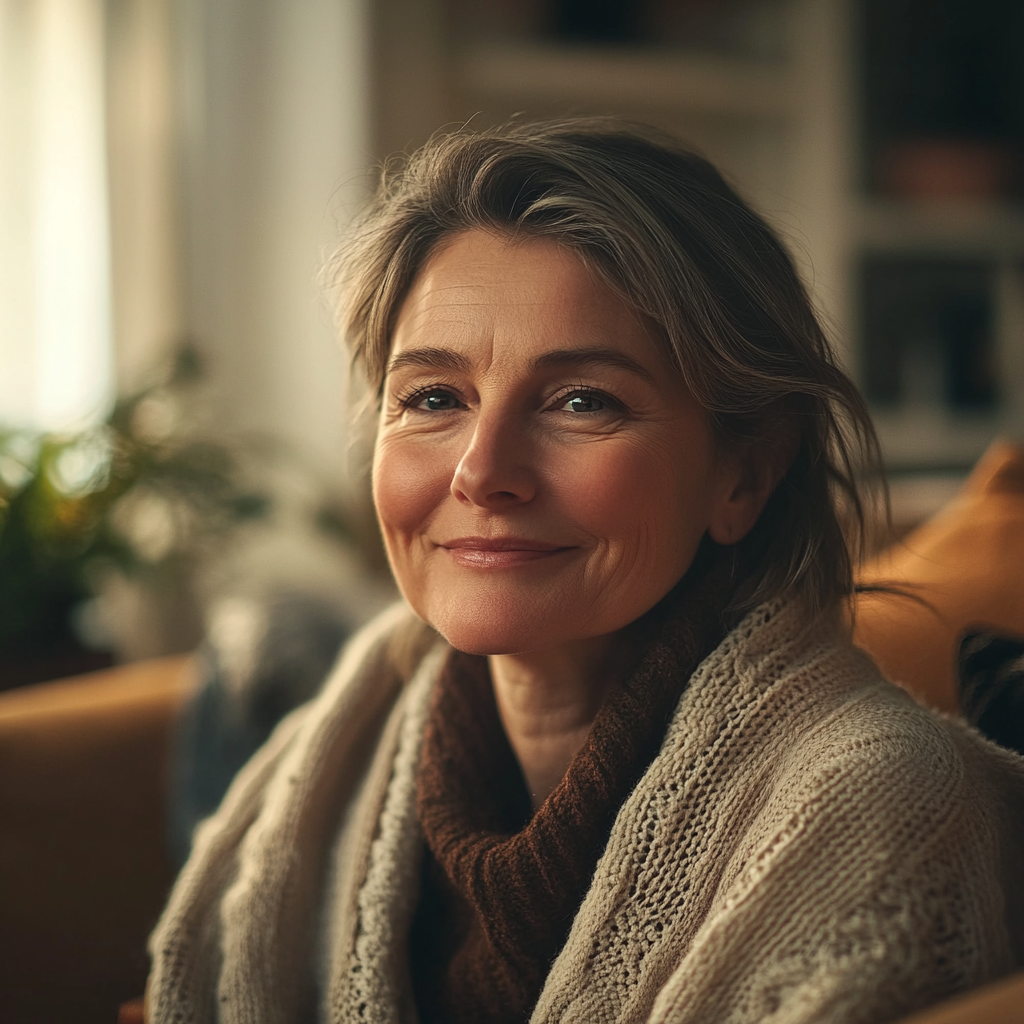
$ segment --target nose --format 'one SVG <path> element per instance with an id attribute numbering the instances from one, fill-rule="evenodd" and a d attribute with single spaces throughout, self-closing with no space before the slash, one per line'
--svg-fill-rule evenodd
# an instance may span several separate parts
<path id="1" fill-rule="evenodd" d="M 467 447 L 456 467 L 451 484 L 451 492 L 460 501 L 486 509 L 500 509 L 528 502 L 534 498 L 537 490 L 537 479 L 531 463 L 530 445 L 524 431 L 519 428 L 513 415 L 479 415 Z"/>

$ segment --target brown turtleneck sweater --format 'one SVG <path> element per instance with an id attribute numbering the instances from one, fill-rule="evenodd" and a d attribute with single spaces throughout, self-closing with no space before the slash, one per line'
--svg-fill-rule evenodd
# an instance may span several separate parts
<path id="1" fill-rule="evenodd" d="M 732 589 L 726 558 L 713 557 L 693 569 L 658 606 L 625 631 L 623 669 L 614 682 L 585 742 L 561 782 L 534 815 L 523 775 L 500 722 L 485 658 L 453 652 L 439 682 L 425 735 L 417 781 L 418 814 L 427 842 L 420 899 L 411 931 L 410 954 L 417 1005 L 423 1024 L 518 1024 L 528 1018 L 586 892 L 618 810 L 656 754 L 681 693 L 697 665 L 717 646 L 727 630 L 722 613 Z"/>

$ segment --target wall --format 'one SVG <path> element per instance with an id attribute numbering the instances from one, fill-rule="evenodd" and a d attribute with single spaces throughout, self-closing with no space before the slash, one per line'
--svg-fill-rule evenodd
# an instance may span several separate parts
<path id="1" fill-rule="evenodd" d="M 314 279 L 325 247 L 333 243 L 352 203 L 362 195 L 369 156 L 367 120 L 368 26 L 364 0 L 182 0 L 179 19 L 182 231 L 181 240 L 183 327 L 207 358 L 220 423 L 233 429 L 266 431 L 283 437 L 332 482 L 344 479 L 346 438 L 343 377 L 346 364 Z"/>

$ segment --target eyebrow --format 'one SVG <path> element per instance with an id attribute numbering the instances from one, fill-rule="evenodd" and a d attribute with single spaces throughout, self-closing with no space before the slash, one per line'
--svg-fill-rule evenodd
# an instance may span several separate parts
<path id="1" fill-rule="evenodd" d="M 406 351 L 393 356 L 388 360 L 385 377 L 400 369 L 407 367 L 430 369 L 438 369 L 464 373 L 469 371 L 471 367 L 470 361 L 462 355 L 452 350 L 438 347 L 424 347 Z"/>
<path id="2" fill-rule="evenodd" d="M 573 367 L 608 366 L 625 370 L 653 384 L 654 380 L 653 375 L 640 363 L 625 353 L 612 349 L 577 349 L 573 348 L 548 352 L 538 357 L 533 364 L 535 369 L 542 369 L 565 366 Z"/>
<path id="3" fill-rule="evenodd" d="M 579 368 L 597 366 L 608 366 L 625 370 L 653 384 L 654 377 L 641 363 L 624 353 L 613 349 L 593 348 L 580 349 L 572 348 L 555 350 L 542 354 L 533 361 L 533 369 L 540 370 L 561 367 Z M 471 369 L 471 363 L 465 356 L 450 349 L 437 347 L 423 347 L 402 352 L 391 357 L 386 367 L 385 376 L 407 367 L 440 370 L 465 373 Z"/>

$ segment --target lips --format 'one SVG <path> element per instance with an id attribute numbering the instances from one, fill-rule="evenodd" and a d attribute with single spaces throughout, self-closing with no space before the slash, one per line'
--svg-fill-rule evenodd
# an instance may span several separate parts
<path id="1" fill-rule="evenodd" d="M 574 549 L 571 547 L 534 539 L 511 537 L 462 537 L 443 542 L 437 546 L 448 551 L 456 563 L 470 567 L 495 568 L 508 567 L 543 560 Z"/>

